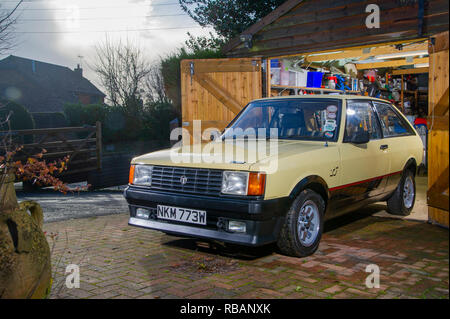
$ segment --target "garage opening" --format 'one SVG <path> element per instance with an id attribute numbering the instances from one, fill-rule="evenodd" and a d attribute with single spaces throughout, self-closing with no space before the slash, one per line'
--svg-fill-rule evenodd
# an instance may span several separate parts
<path id="1" fill-rule="evenodd" d="M 421 174 L 428 174 L 426 201 L 428 205 L 429 221 L 449 227 L 448 154 L 448 99 L 448 22 L 449 2 L 444 0 L 428 1 L 363 1 L 289 0 L 227 44 L 224 50 L 229 57 L 244 61 L 252 58 L 261 62 L 261 68 L 250 81 L 239 82 L 239 91 L 254 92 L 253 97 L 264 97 L 311 94 L 347 94 L 357 96 L 365 95 L 383 98 L 393 103 L 416 127 L 424 142 L 425 161 L 421 165 Z M 205 95 L 192 85 L 194 78 L 186 71 L 183 87 L 186 96 L 197 94 L 192 103 L 183 102 L 183 118 L 187 127 L 192 120 L 221 121 L 222 127 L 231 115 L 236 115 L 248 99 L 242 98 L 240 107 L 234 107 L 223 98 L 227 90 L 220 90 L 220 86 L 206 88 L 208 84 L 201 86 L 214 96 L 213 103 L 230 112 L 226 115 L 211 116 L 209 95 Z M 218 77 L 236 87 L 236 81 L 223 73 Z M 378 14 L 379 24 L 373 27 L 368 21 Z M 217 68 L 208 71 L 217 74 L 222 71 L 216 61 Z M 252 90 L 259 87 L 259 93 Z"/>

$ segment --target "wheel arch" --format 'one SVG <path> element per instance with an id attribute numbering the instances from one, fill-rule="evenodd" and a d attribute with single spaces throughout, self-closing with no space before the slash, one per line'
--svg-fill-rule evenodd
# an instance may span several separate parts
<path id="1" fill-rule="evenodd" d="M 409 158 L 407 162 L 406 162 L 404 166 L 403 171 L 409 170 L 414 174 L 412 175 L 416 176 L 417 168 L 418 166 L 415 158 L 414 157 L 410 157 L 412 158 Z"/>
<path id="2" fill-rule="evenodd" d="M 305 189 L 310 189 L 321 195 L 324 201 L 326 206 L 327 206 L 330 196 L 329 188 L 325 180 L 319 176 L 315 175 L 311 175 L 304 178 L 299 182 L 297 184 L 292 190 L 288 198 L 292 201 Z"/>

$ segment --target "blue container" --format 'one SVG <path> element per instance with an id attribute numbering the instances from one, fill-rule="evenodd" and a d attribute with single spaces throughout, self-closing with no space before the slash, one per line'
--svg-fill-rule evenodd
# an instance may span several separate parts
<path id="1" fill-rule="evenodd" d="M 321 72 L 308 72 L 307 77 L 307 87 L 317 88 L 321 88 L 322 84 L 323 73 Z"/>
<path id="2" fill-rule="evenodd" d="M 279 68 L 281 65 L 280 61 L 277 59 L 272 59 L 271 62 L 271 68 Z"/>

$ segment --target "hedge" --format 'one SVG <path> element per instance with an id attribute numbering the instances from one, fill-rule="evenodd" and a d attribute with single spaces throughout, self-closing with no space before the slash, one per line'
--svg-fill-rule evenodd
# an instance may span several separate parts
<path id="1" fill-rule="evenodd" d="M 157 102 L 149 104 L 144 107 L 136 114 L 130 114 L 123 108 L 118 106 L 96 105 L 68 104 L 64 107 L 64 112 L 70 126 L 95 125 L 96 121 L 102 122 L 102 132 L 103 142 L 107 143 L 127 141 L 147 141 L 151 140 L 170 141 L 170 121 L 177 117 L 178 114 L 172 104 L 167 102 Z"/>
<path id="2" fill-rule="evenodd" d="M 33 112 L 31 114 L 34 120 L 35 126 L 36 129 L 53 128 L 57 128 L 66 127 L 68 126 L 68 122 L 64 114 L 65 113 L 57 112 Z"/>
<path id="3" fill-rule="evenodd" d="M 12 115 L 10 118 L 10 126 L 12 130 L 18 130 L 35 129 L 35 124 L 33 118 L 30 112 L 23 106 L 14 102 L 2 99 L 0 99 L 0 122 L 3 122 L 12 110 Z M 8 126 L 5 124 L 0 130 L 7 130 Z"/>

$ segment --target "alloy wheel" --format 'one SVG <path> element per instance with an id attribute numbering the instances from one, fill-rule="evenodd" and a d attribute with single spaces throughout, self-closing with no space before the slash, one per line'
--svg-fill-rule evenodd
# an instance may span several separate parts
<path id="1" fill-rule="evenodd" d="M 302 245 L 308 247 L 312 245 L 316 240 L 319 233 L 320 227 L 320 218 L 318 206 L 312 201 L 308 199 L 303 205 L 300 210 L 300 213 L 298 219 L 298 233 L 299 239 Z"/>

